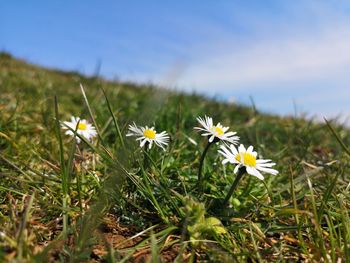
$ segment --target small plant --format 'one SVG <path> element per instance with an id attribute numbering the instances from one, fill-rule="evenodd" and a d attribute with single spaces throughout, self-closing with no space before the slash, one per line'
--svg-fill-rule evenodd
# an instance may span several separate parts
<path id="1" fill-rule="evenodd" d="M 191 245 L 195 247 L 199 247 L 205 243 L 205 240 L 215 239 L 220 242 L 220 235 L 224 235 L 228 233 L 225 228 L 219 219 L 215 217 L 206 217 L 206 211 L 205 207 L 203 203 L 197 203 L 191 199 L 187 198 L 185 207 L 187 230 L 190 237 Z"/>

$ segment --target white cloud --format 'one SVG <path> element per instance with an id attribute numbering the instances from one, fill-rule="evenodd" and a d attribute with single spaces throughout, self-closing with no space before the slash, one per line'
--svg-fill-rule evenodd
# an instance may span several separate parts
<path id="1" fill-rule="evenodd" d="M 350 66 L 350 27 L 346 25 L 334 27 L 328 30 L 308 35 L 292 36 L 279 38 L 278 34 L 273 38 L 266 40 L 259 40 L 252 44 L 243 42 L 237 46 L 233 39 L 224 40 L 228 44 L 224 50 L 218 50 L 209 54 L 202 53 L 202 59 L 193 61 L 193 63 L 188 65 L 188 69 L 184 75 L 178 80 L 178 85 L 185 87 L 194 86 L 197 88 L 205 90 L 212 87 L 218 87 L 222 89 L 254 85 L 261 83 L 278 83 L 308 81 L 319 81 L 324 79 L 328 80 L 340 76 L 346 76 L 348 72 L 346 72 Z M 231 48 L 229 43 L 235 43 Z"/>
<path id="2" fill-rule="evenodd" d="M 206 17 L 198 21 L 191 17 L 184 20 L 180 26 L 183 30 L 193 29 L 187 37 L 194 41 L 187 41 L 185 46 L 178 43 L 174 44 L 178 55 L 173 56 L 165 61 L 155 58 L 148 61 L 154 70 L 143 74 L 133 74 L 130 79 L 142 81 L 147 80 L 166 86 L 175 86 L 180 89 L 190 91 L 194 90 L 208 95 L 218 94 L 221 98 L 235 96 L 239 102 L 252 95 L 259 109 L 277 113 L 293 114 L 293 101 L 295 101 L 302 111 L 319 117 L 328 116 L 335 116 L 340 112 L 345 117 L 349 116 L 350 84 L 350 16 L 342 4 L 333 6 L 329 2 L 311 1 L 297 1 L 297 3 L 283 2 L 283 8 L 256 10 L 249 8 L 237 10 L 236 13 L 226 12 L 233 17 L 226 17 L 224 24 L 214 19 L 210 20 Z M 200 42 L 194 40 L 199 34 Z"/>

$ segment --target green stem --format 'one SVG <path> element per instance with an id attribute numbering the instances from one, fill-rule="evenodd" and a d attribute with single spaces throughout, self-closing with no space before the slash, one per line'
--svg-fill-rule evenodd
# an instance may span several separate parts
<path id="1" fill-rule="evenodd" d="M 81 214 L 83 213 L 82 198 L 82 196 L 81 191 L 82 193 L 81 184 L 82 168 L 81 164 L 77 164 L 80 166 L 80 169 L 77 169 L 76 179 L 77 179 L 76 185 L 77 187 L 78 196 L 79 202 L 79 206 Z"/>
<path id="2" fill-rule="evenodd" d="M 63 209 L 63 235 L 65 239 L 67 237 L 68 229 L 68 219 L 69 221 L 68 215 L 68 211 L 69 198 L 68 194 L 64 192 L 63 195 L 63 199 L 62 203 Z"/>
<path id="3" fill-rule="evenodd" d="M 24 209 L 23 217 L 19 227 L 19 230 L 17 238 L 17 258 L 19 261 L 17 262 L 22 262 L 23 258 L 24 242 L 26 226 L 30 216 L 30 211 L 32 208 L 35 193 L 33 193 L 30 197 L 28 201 L 26 203 Z"/>
<path id="4" fill-rule="evenodd" d="M 208 143 L 205 148 L 201 156 L 199 165 L 198 176 L 198 188 L 200 192 L 202 192 L 202 188 L 203 180 L 202 171 L 205 157 L 208 150 L 213 143 L 214 142 L 208 142 Z"/>
<path id="5" fill-rule="evenodd" d="M 226 207 L 228 202 L 236 188 L 237 188 L 239 182 L 243 176 L 246 172 L 246 171 L 245 167 L 241 167 L 240 169 L 239 167 L 238 173 L 232 185 L 223 202 L 224 207 Z"/>
<path id="6" fill-rule="evenodd" d="M 61 178 L 62 192 L 63 198 L 62 196 L 63 226 L 63 236 L 65 237 L 67 236 L 68 228 L 68 216 L 67 212 L 68 194 L 68 177 L 67 173 L 68 173 L 65 163 L 63 142 L 60 128 L 61 128 L 59 119 L 58 104 L 58 100 L 56 94 L 54 98 L 55 108 L 55 119 L 56 133 L 58 137 L 60 153 L 60 166 Z"/>
<path id="7" fill-rule="evenodd" d="M 144 146 L 145 147 L 144 150 L 144 154 L 143 167 L 145 171 L 146 171 L 149 165 L 148 154 L 149 150 L 148 146 L 149 148 L 149 144 L 147 141 Z"/>

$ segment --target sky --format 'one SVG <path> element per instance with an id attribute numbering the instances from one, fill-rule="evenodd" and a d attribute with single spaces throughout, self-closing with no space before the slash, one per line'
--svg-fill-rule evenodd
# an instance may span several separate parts
<path id="1" fill-rule="evenodd" d="M 33 63 L 53 68 L 78 71 L 88 75 L 95 74 L 98 70 L 100 75 L 108 79 L 129 80 L 141 83 L 151 82 L 163 86 L 190 92 L 194 91 L 214 98 L 251 105 L 251 97 L 257 108 L 262 111 L 286 115 L 307 113 L 309 117 L 330 118 L 340 115 L 344 121 L 350 124 L 350 47 L 350 1 L 323 0 L 288 0 L 282 1 L 262 0 L 194 0 L 158 1 L 154 0 L 104 1 L 81 0 L 25 1 L 14 0 L 0 2 L 0 49 Z"/>

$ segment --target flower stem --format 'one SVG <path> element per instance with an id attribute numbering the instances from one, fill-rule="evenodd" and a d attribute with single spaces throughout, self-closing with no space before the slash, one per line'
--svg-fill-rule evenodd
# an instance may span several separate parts
<path id="1" fill-rule="evenodd" d="M 149 165 L 148 154 L 149 151 L 148 146 L 148 144 L 150 143 L 146 142 L 144 152 L 143 167 L 145 171 L 147 169 Z"/>
<path id="2" fill-rule="evenodd" d="M 213 143 L 214 142 L 208 142 L 208 143 L 205 148 L 201 156 L 199 165 L 198 176 L 198 188 L 201 193 L 202 191 L 202 187 L 203 181 L 202 172 L 204 161 L 204 159 L 208 150 Z"/>
<path id="3" fill-rule="evenodd" d="M 223 202 L 223 204 L 224 208 L 227 204 L 233 193 L 237 187 L 239 182 L 243 176 L 246 172 L 246 168 L 245 167 L 241 167 L 240 169 L 239 167 L 238 173 L 232 185 Z"/>
<path id="4" fill-rule="evenodd" d="M 76 180 L 77 178 L 76 184 L 78 195 L 78 199 L 80 211 L 81 214 L 83 214 L 82 195 L 82 189 L 81 184 L 82 186 L 81 180 L 81 176 L 83 175 L 81 163 L 77 163 L 76 166 L 77 173 L 76 174 Z"/>

